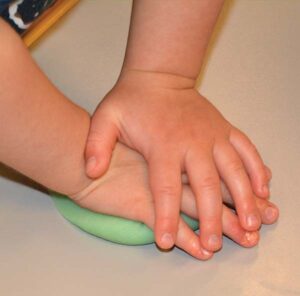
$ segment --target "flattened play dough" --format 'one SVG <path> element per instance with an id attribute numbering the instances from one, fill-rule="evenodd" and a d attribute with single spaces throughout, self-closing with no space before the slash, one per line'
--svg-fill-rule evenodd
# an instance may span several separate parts
<path id="1" fill-rule="evenodd" d="M 67 197 L 53 192 L 49 192 L 58 210 L 62 215 L 65 218 L 73 224 L 85 231 L 91 234 L 101 238 L 115 243 L 127 245 L 142 245 L 149 244 L 154 242 L 154 236 L 152 230 L 142 223 L 114 216 L 96 213 L 86 209 L 82 208 Z M 182 215 L 183 218 L 193 230 L 198 229 L 198 221 L 194 220 L 183 214 Z"/>

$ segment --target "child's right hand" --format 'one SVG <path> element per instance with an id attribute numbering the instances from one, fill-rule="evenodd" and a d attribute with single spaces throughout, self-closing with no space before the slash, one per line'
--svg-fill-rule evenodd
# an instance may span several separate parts
<path id="1" fill-rule="evenodd" d="M 268 197 L 268 185 L 263 162 L 259 154 L 247 136 L 230 124 L 214 106 L 194 88 L 194 79 L 164 73 L 133 70 L 124 69 L 118 82 L 99 105 L 92 118 L 86 149 L 87 172 L 90 177 L 99 177 L 107 167 L 113 147 L 117 139 L 122 143 L 139 152 L 147 161 L 149 172 L 149 182 L 155 205 L 155 224 L 154 231 L 156 241 L 160 247 L 166 249 L 172 247 L 176 239 L 178 224 L 182 186 L 180 177 L 183 172 L 187 174 L 197 203 L 198 217 L 202 222 L 202 231 L 200 235 L 200 240 L 207 250 L 215 251 L 221 247 L 222 241 L 222 198 L 220 190 L 220 179 L 224 180 L 234 200 L 241 226 L 248 231 L 258 230 L 262 223 L 253 198 L 253 192 L 259 197 Z"/>
<path id="2" fill-rule="evenodd" d="M 113 153 L 113 157 L 108 170 L 101 178 L 92 181 L 90 185 L 79 193 L 70 197 L 78 204 L 93 211 L 126 218 L 133 220 L 141 221 L 153 229 L 154 225 L 154 201 L 150 189 L 148 181 L 148 171 L 146 162 L 142 156 L 124 145 L 118 143 Z M 245 247 L 251 247 L 257 244 L 259 239 L 258 231 L 248 232 L 241 227 L 237 216 L 228 206 L 223 205 L 222 210 L 222 224 L 223 234 L 227 236 L 239 244 Z M 176 246 L 182 249 L 191 255 L 201 260 L 205 260 L 211 258 L 213 253 L 206 250 L 197 236 L 181 218 L 180 220 L 178 234 L 175 242 Z M 181 207 L 181 211 L 194 218 L 198 218 L 194 195 L 188 185 L 188 179 L 184 176 L 182 177 L 183 187 L 183 195 Z M 278 216 L 278 211 L 277 207 L 266 200 L 255 197 L 256 206 L 263 223 L 268 224 L 274 223 Z M 232 198 L 223 183 L 222 188 L 223 201 L 229 204 L 233 205 Z M 269 214 L 273 212 L 273 216 Z"/>

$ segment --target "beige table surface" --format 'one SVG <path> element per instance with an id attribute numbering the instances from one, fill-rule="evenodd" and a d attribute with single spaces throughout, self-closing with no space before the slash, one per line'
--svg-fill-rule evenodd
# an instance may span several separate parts
<path id="1" fill-rule="evenodd" d="M 163 254 L 153 245 L 134 247 L 123 246 L 107 242 L 82 232 L 63 219 L 55 209 L 51 199 L 45 194 L 29 185 L 27 180 L 2 167 L 0 167 L 0 295 L 40 295 L 197 295 L 300 295 L 300 240 L 299 236 L 300 222 L 300 71 L 300 0 L 238 0 L 228 2 L 219 21 L 208 55 L 206 66 L 201 76 L 200 91 L 212 101 L 231 122 L 247 133 L 257 146 L 265 161 L 273 169 L 272 200 L 278 204 L 281 210 L 281 219 L 276 225 L 262 227 L 260 245 L 252 249 L 244 249 L 225 238 L 223 250 L 214 256 L 213 260 L 204 263 L 196 260 L 177 249 Z M 73 100 L 90 111 L 94 109 L 100 99 L 112 86 L 120 69 L 125 47 L 129 21 L 131 4 L 129 0 L 100 1 L 84 0 L 39 42 L 32 51 L 34 57 L 54 83 Z"/>

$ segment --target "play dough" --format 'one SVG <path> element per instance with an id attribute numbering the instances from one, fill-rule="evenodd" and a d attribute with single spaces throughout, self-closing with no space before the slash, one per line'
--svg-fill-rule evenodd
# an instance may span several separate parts
<path id="1" fill-rule="evenodd" d="M 130 245 L 140 245 L 149 244 L 154 242 L 154 238 L 152 230 L 150 229 L 143 223 L 122 218 L 103 214 L 96 213 L 80 207 L 70 199 L 67 197 L 56 193 L 50 192 L 56 207 L 63 216 L 74 225 L 91 234 L 109 241 L 121 244 Z M 182 214 L 183 219 L 188 223 L 190 227 L 195 231 L 198 227 L 198 221 L 192 219 Z"/>

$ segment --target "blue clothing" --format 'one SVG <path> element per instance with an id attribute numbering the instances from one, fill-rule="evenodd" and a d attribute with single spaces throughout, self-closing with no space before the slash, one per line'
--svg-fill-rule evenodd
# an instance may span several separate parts
<path id="1" fill-rule="evenodd" d="M 0 13 L 4 10 L 11 1 L 12 0 L 0 0 Z"/>
<path id="2" fill-rule="evenodd" d="M 19 34 L 23 34 L 39 16 L 56 2 L 56 0 L 0 0 L 0 16 L 14 28 Z"/>

